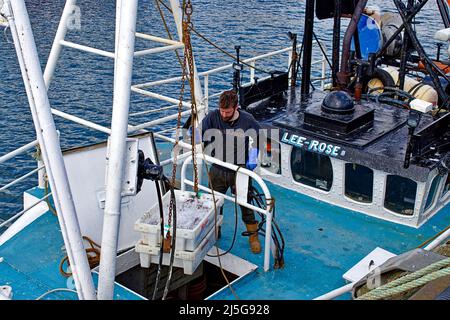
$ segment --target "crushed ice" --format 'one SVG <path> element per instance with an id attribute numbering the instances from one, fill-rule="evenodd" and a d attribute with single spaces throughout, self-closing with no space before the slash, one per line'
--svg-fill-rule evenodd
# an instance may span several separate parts
<path id="1" fill-rule="evenodd" d="M 195 228 L 202 219 L 212 210 L 214 210 L 213 201 L 206 199 L 203 195 L 200 199 L 193 197 L 182 197 L 178 198 L 176 203 L 177 221 L 177 229 L 187 229 L 191 230 Z M 148 224 L 155 225 L 160 223 L 160 217 L 158 205 L 157 205 L 144 215 L 141 221 Z M 164 205 L 164 223 L 167 223 L 168 219 L 169 205 L 169 200 Z M 172 221 L 173 223 L 173 216 Z"/>

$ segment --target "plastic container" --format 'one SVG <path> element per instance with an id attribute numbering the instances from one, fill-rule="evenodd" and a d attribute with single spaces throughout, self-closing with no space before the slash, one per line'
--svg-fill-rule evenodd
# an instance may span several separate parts
<path id="1" fill-rule="evenodd" d="M 176 244 L 176 248 L 183 251 L 194 251 L 195 249 L 213 227 L 215 219 L 215 212 L 212 195 L 204 193 L 200 196 L 199 201 L 202 205 L 202 210 L 197 210 L 193 228 L 184 228 L 180 227 L 181 220 L 177 221 Z M 158 202 L 135 223 L 135 230 L 141 232 L 141 244 L 150 245 L 156 247 L 160 247 L 160 224 L 159 220 L 160 215 Z M 195 196 L 194 192 L 175 190 L 177 213 L 177 217 L 183 216 L 183 205 L 192 200 Z M 167 212 L 170 201 L 170 191 L 163 196 L 163 205 L 165 217 L 165 224 L 167 221 Z M 215 194 L 217 212 L 219 213 L 224 201 L 223 197 Z M 173 226 L 170 233 L 173 234 Z M 201 212 L 203 209 L 203 213 L 200 217 Z"/>
<path id="2" fill-rule="evenodd" d="M 173 266 L 176 267 L 183 268 L 185 274 L 192 275 L 203 260 L 208 251 L 211 249 L 216 242 L 215 232 L 215 228 L 213 227 L 200 244 L 194 251 L 187 251 L 179 250 L 179 248 L 175 247 L 175 252 Z M 149 268 L 151 263 L 159 264 L 159 259 L 160 247 L 146 244 L 144 244 L 140 240 L 135 247 L 135 251 L 139 254 L 141 267 L 145 268 Z M 170 265 L 170 257 L 171 253 L 163 253 L 162 265 Z M 223 220 L 223 216 L 218 216 L 217 226 L 221 225 Z"/>

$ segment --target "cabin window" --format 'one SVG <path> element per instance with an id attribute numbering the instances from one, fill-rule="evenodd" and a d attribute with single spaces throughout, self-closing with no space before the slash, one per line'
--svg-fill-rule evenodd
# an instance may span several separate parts
<path id="1" fill-rule="evenodd" d="M 275 174 L 281 174 L 281 147 L 280 143 L 276 141 L 271 139 L 267 139 L 266 148 L 265 146 L 265 151 L 261 160 L 261 167 Z"/>
<path id="2" fill-rule="evenodd" d="M 333 173 L 331 161 L 328 156 L 310 152 L 300 148 L 293 148 L 291 155 L 291 167 L 292 175 L 295 181 L 312 187 L 327 191 L 331 189 L 333 177 Z"/>
<path id="3" fill-rule="evenodd" d="M 440 182 L 441 180 L 441 176 L 439 175 L 437 175 L 433 180 L 431 184 L 430 188 L 426 202 L 425 207 L 425 211 L 432 205 L 434 198 Z"/>
<path id="4" fill-rule="evenodd" d="M 417 187 L 417 183 L 410 179 L 394 175 L 387 175 L 385 199 L 384 204 L 385 208 L 397 213 L 404 215 L 413 215 L 414 213 L 415 202 Z"/>
<path id="5" fill-rule="evenodd" d="M 345 166 L 345 195 L 350 198 L 356 201 L 369 203 L 372 202 L 373 192 L 373 170 L 367 167 L 353 163 L 347 163 Z"/>

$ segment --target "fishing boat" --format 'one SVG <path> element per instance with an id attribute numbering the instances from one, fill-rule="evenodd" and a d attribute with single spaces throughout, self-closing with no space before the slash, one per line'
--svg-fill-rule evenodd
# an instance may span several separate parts
<path id="1" fill-rule="evenodd" d="M 440 14 L 445 29 L 436 30 L 436 40 L 442 42 L 433 58 L 425 51 L 413 23 L 428 1 L 393 1 L 396 11 L 386 11 L 363 0 L 306 0 L 304 11 L 304 23 L 300 45 L 296 33 L 288 32 L 285 48 L 244 59 L 239 45 L 232 54 L 196 30 L 193 13 L 198 4 L 193 1 L 154 1 L 167 35 L 145 33 L 136 29 L 141 5 L 137 0 L 115 1 L 114 42 L 113 51 L 69 40 L 70 29 L 80 27 L 80 8 L 75 0 L 66 0 L 44 71 L 41 66 L 26 4 L 23 0 L 0 0 L 1 25 L 6 27 L 12 40 L 6 44 L 14 48 L 28 100 L 36 139 L 0 156 L 0 165 L 8 164 L 32 150 L 37 167 L 0 187 L 1 193 L 38 174 L 36 185 L 23 191 L 23 209 L 0 222 L 0 299 L 5 300 L 239 300 L 379 299 L 444 300 L 449 298 L 450 217 L 447 204 L 450 200 L 450 157 L 448 148 L 450 91 L 448 71 L 450 60 L 441 49 L 450 39 L 450 15 L 446 1 L 437 0 L 434 10 Z M 51 107 L 52 83 L 62 51 L 113 60 L 110 71 L 114 78 L 109 91 L 113 96 L 110 128 L 68 108 Z M 197 136 L 202 119 L 211 111 L 219 94 L 231 88 L 238 94 L 240 108 L 254 116 L 265 133 L 258 142 L 258 167 L 252 169 L 225 162 L 206 152 Z M 229 63 L 205 71 L 195 58 L 203 54 L 194 47 L 194 35 L 231 57 Z M 208 178 L 211 165 L 236 172 L 235 191 L 225 194 L 215 191 Z M 80 145 L 65 149 L 61 147 L 61 131 L 55 124 L 55 116 L 89 129 L 76 137 Z M 239 222 L 238 205 L 251 209 L 260 217 L 257 231 L 250 233 Z M 313 31 L 316 21 L 333 21 L 332 52 L 327 54 L 327 44 Z M 142 81 L 148 62 L 158 77 L 179 70 L 174 77 Z M 145 111 L 131 112 L 131 94 L 147 99 Z M 262 253 L 251 253 L 247 240 L 258 232 L 262 243 Z M 286 67 L 263 68 L 262 60 L 277 57 L 288 62 Z M 179 69 L 158 55 L 175 52 Z M 214 85 L 210 79 L 220 73 L 228 85 Z M 99 89 L 81 86 L 71 97 Z M 89 132 L 101 134 L 101 141 L 92 142 Z M 163 93 L 153 88 L 176 85 Z M 105 72 L 99 61 L 93 71 Z"/>

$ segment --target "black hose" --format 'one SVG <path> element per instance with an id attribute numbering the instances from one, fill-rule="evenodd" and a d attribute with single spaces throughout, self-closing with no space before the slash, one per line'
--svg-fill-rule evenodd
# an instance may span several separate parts
<path id="1" fill-rule="evenodd" d="M 238 219 L 237 199 L 237 194 L 235 192 L 235 221 L 233 237 L 232 242 L 230 246 L 226 251 L 216 255 L 211 255 L 207 254 L 208 257 L 219 257 L 224 255 L 230 252 L 234 246 L 236 238 L 237 233 Z"/>
<path id="2" fill-rule="evenodd" d="M 177 220 L 176 217 L 176 199 L 173 185 L 170 182 L 167 177 L 164 177 L 164 181 L 168 182 L 169 183 L 173 208 L 172 215 L 173 219 L 173 223 L 172 232 L 173 232 L 171 244 L 171 251 L 169 268 L 169 272 L 166 283 L 163 295 L 162 300 L 165 300 L 168 293 L 169 287 L 171 281 L 173 266 L 174 257 L 175 253 L 176 233 Z M 161 244 L 161 248 L 163 246 L 162 242 Z"/>
<path id="3" fill-rule="evenodd" d="M 362 97 L 367 99 L 372 100 L 378 104 L 384 103 L 385 104 L 397 107 L 404 109 L 408 108 L 405 101 L 387 97 L 383 95 L 379 95 L 363 94 Z"/>
<path id="4" fill-rule="evenodd" d="M 394 88 L 395 87 L 395 83 L 391 75 L 386 71 L 380 68 L 375 68 L 373 72 L 374 73 L 367 76 L 364 76 L 362 81 L 363 83 L 363 92 L 367 92 L 369 91 L 368 84 L 372 79 L 378 79 L 382 82 L 383 86 L 383 87 L 378 89 L 390 88 Z M 369 93 L 375 90 L 371 89 Z"/>
<path id="5" fill-rule="evenodd" d="M 164 220 L 163 205 L 160 187 L 158 180 L 154 183 L 156 184 L 156 188 L 159 206 L 160 218 L 160 252 L 158 268 L 157 275 L 155 282 L 155 284 L 154 291 L 152 296 L 152 300 L 155 300 L 158 289 L 161 273 L 163 257 L 163 251 L 164 229 Z"/>
<path id="6" fill-rule="evenodd" d="M 275 219 L 276 213 L 275 211 L 276 209 L 274 204 L 273 210 L 272 223 L 274 227 L 272 231 L 271 237 L 276 247 L 276 255 L 275 259 L 276 263 L 276 266 L 281 267 L 284 265 L 284 255 L 285 241 L 280 229 Z M 258 192 L 255 187 L 251 186 L 249 193 L 253 204 L 260 208 L 264 208 L 264 202 L 266 202 L 266 208 L 267 206 L 267 201 L 264 201 L 263 197 L 264 195 Z M 261 235 L 265 236 L 265 230 L 263 227 L 266 221 L 265 216 L 259 212 L 256 212 L 260 215 L 261 221 L 258 226 L 258 232 L 261 231 Z M 281 243 L 279 242 L 281 238 Z"/>
<path id="7" fill-rule="evenodd" d="M 378 105 L 382 102 L 390 105 L 399 106 L 403 108 L 409 109 L 409 103 L 416 98 L 410 94 L 410 93 L 395 87 L 376 87 L 378 88 L 373 88 L 369 90 L 367 95 L 363 95 L 369 99 L 375 100 Z M 405 101 L 395 98 L 391 98 L 385 97 L 388 95 L 396 95 L 400 96 L 408 101 Z M 375 95 L 370 93 L 379 89 L 383 89 L 384 91 L 383 93 Z"/>

